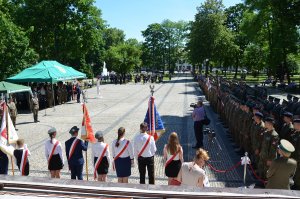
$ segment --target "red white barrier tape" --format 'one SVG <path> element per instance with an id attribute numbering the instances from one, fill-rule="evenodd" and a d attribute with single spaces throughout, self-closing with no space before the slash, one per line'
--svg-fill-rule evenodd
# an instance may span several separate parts
<path id="1" fill-rule="evenodd" d="M 249 166 L 256 179 L 260 181 L 265 184 L 268 183 L 266 182 L 268 181 L 264 180 L 257 175 L 251 164 L 249 164 Z"/>

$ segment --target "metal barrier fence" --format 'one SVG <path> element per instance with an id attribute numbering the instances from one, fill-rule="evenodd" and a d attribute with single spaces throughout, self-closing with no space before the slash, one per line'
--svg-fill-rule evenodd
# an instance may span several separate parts
<path id="1" fill-rule="evenodd" d="M 22 198 L 22 195 L 29 195 L 34 196 L 43 195 L 43 197 L 60 197 L 93 198 L 105 197 L 114 198 L 118 197 L 125 198 L 205 198 L 234 198 L 238 199 L 251 198 L 300 198 L 300 191 L 284 190 L 250 189 L 244 188 L 204 188 L 202 189 L 194 187 L 182 186 L 151 185 L 122 184 L 114 183 L 104 183 L 92 181 L 83 181 L 67 180 L 32 177 L 10 176 L 0 176 L 0 199 L 2 194 L 9 198 L 9 195 L 20 196 L 17 198 Z"/>

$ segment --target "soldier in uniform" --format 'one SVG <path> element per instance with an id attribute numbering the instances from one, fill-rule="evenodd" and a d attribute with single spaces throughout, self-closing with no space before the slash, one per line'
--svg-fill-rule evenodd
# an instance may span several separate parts
<path id="1" fill-rule="evenodd" d="M 47 96 L 48 107 L 53 107 L 53 91 L 51 85 L 48 85 L 46 94 Z"/>
<path id="2" fill-rule="evenodd" d="M 266 130 L 265 130 L 261 146 L 261 150 L 259 156 L 259 162 L 258 166 L 259 170 L 258 170 L 260 177 L 264 178 L 266 177 L 266 173 L 268 169 L 271 164 L 272 160 L 274 160 L 276 156 L 276 151 L 278 143 L 279 137 L 277 133 L 274 128 L 274 119 L 270 117 L 269 117 L 265 119 L 265 124 Z"/>
<path id="3" fill-rule="evenodd" d="M 62 102 L 62 89 L 61 84 L 58 84 L 57 90 L 57 94 L 58 104 L 60 105 Z"/>
<path id="4" fill-rule="evenodd" d="M 293 131 L 293 127 L 294 128 L 292 123 L 293 119 L 293 114 L 289 112 L 285 112 L 283 115 L 283 119 L 284 123 L 283 127 L 282 127 L 280 132 L 279 135 L 281 139 L 285 139 L 290 141 L 291 135 Z"/>
<path id="5" fill-rule="evenodd" d="M 14 126 L 15 128 L 16 126 L 16 122 L 17 112 L 17 108 L 15 103 L 14 102 L 12 97 L 10 97 L 9 100 L 8 104 L 7 104 L 11 119 Z"/>
<path id="6" fill-rule="evenodd" d="M 32 110 L 35 124 L 37 122 L 39 122 L 38 119 L 39 103 L 39 101 L 37 95 L 37 94 L 34 94 L 32 98 Z"/>
<path id="7" fill-rule="evenodd" d="M 254 164 L 257 168 L 258 165 L 257 165 L 259 161 L 259 154 L 261 149 L 261 145 L 264 133 L 263 135 L 263 133 L 265 129 L 265 125 L 263 121 L 262 122 L 263 114 L 260 112 L 256 112 L 254 115 L 253 119 L 254 121 L 254 125 L 252 129 L 251 136 L 252 158 L 251 158 L 254 163 Z"/>
<path id="8" fill-rule="evenodd" d="M 280 157 L 279 157 L 272 161 L 271 165 L 268 171 L 267 172 L 267 177 L 268 181 L 266 185 L 267 190 L 268 189 L 285 189 L 289 190 L 290 188 L 290 178 L 294 176 L 296 170 L 297 164 L 297 163 L 294 159 L 290 158 L 292 152 L 296 151 L 295 150 L 294 146 L 288 141 L 283 139 L 284 140 L 281 140 L 277 150 Z"/>
<path id="9" fill-rule="evenodd" d="M 293 96 L 293 101 L 291 107 L 291 112 L 295 114 L 296 110 L 298 107 L 298 102 L 299 98 L 295 96 Z"/>
<path id="10" fill-rule="evenodd" d="M 291 137 L 292 144 L 293 144 L 295 148 L 295 152 L 292 153 L 292 158 L 294 158 L 297 162 L 297 169 L 294 178 L 294 186 L 291 188 L 295 190 L 300 190 L 300 119 L 295 119 L 294 122 L 294 132 Z"/>

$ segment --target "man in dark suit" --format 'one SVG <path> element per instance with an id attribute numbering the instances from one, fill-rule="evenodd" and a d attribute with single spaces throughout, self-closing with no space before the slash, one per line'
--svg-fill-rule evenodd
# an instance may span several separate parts
<path id="1" fill-rule="evenodd" d="M 66 154 L 68 161 L 69 168 L 71 171 L 71 179 L 76 179 L 76 176 L 78 180 L 83 180 L 82 174 L 83 168 L 84 160 L 83 156 L 82 151 L 87 151 L 88 146 L 88 142 L 87 141 L 83 142 L 83 141 L 77 138 L 79 129 L 77 126 L 73 126 L 69 132 L 70 133 L 72 137 L 68 140 L 65 142 Z"/>
<path id="2" fill-rule="evenodd" d="M 268 182 L 266 186 L 267 189 L 290 189 L 290 180 L 294 175 L 296 171 L 297 165 L 297 163 L 294 159 L 290 158 L 292 152 L 296 151 L 295 150 L 294 146 L 288 141 L 283 139 L 284 140 L 281 140 L 277 150 L 280 156 L 280 157 L 272 161 L 271 165 L 267 173 Z"/>

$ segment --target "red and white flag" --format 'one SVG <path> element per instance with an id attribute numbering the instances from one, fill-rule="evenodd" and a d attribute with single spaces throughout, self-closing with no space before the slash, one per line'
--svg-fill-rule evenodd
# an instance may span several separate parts
<path id="1" fill-rule="evenodd" d="M 83 116 L 81 132 L 81 139 L 86 140 L 88 140 L 90 142 L 95 143 L 96 141 L 93 131 L 89 114 L 85 103 L 82 104 L 83 110 Z"/>
<path id="2" fill-rule="evenodd" d="M 7 106 L 4 102 L 3 104 L 2 102 L 1 107 L 3 110 L 2 118 L 1 129 L 0 144 L 1 144 L 5 145 L 9 143 L 10 144 L 14 143 L 18 140 L 18 136 L 16 131 L 14 127 L 10 116 L 8 110 Z"/>

